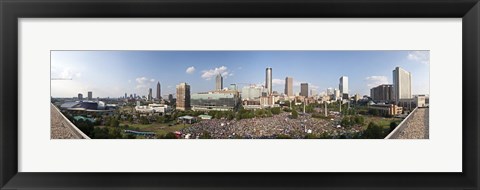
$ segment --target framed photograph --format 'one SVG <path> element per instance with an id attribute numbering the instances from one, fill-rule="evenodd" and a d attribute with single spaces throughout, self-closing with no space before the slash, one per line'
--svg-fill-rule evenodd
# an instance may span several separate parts
<path id="1" fill-rule="evenodd" d="M 455 1 L 440 0 L 416 1 L 247 1 L 102 1 L 74 0 L 56 1 L 1 1 L 1 62 L 0 131 L 1 137 L 0 188 L 5 189 L 75 189 L 118 188 L 202 189 L 207 188 L 230 189 L 314 189 L 478 189 L 479 170 L 478 85 L 480 5 L 477 0 Z"/>

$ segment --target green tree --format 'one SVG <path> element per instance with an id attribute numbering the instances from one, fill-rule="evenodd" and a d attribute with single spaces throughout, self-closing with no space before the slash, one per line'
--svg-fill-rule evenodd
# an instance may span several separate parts
<path id="1" fill-rule="evenodd" d="M 284 134 L 280 134 L 275 137 L 277 139 L 290 139 L 292 138 L 288 135 Z"/>
<path id="2" fill-rule="evenodd" d="M 319 138 L 315 135 L 310 133 L 310 134 L 305 135 L 304 139 L 305 138 L 306 139 L 315 139 Z"/>
<path id="3" fill-rule="evenodd" d="M 298 112 L 296 110 L 292 110 L 292 111 L 291 115 L 293 119 L 297 119 L 298 117 Z"/>
<path id="4" fill-rule="evenodd" d="M 344 127 L 350 127 L 352 123 L 351 124 L 351 120 L 350 117 L 343 117 L 341 121 L 341 126 Z"/>
<path id="5" fill-rule="evenodd" d="M 177 139 L 177 136 L 172 132 L 170 132 L 164 135 L 164 139 Z"/>
<path id="6" fill-rule="evenodd" d="M 275 107 L 271 109 L 271 113 L 275 115 L 277 115 L 281 113 L 281 108 L 279 107 Z"/>
<path id="7" fill-rule="evenodd" d="M 157 116 L 156 121 L 158 123 L 165 123 L 166 120 L 165 117 L 161 116 Z"/>
<path id="8" fill-rule="evenodd" d="M 380 139 L 384 138 L 385 134 L 384 136 L 383 128 L 375 123 L 374 122 L 370 122 L 368 125 L 367 129 L 365 130 L 363 134 L 363 138 L 370 139 Z"/>
<path id="9" fill-rule="evenodd" d="M 113 127 L 117 128 L 119 126 L 119 122 L 118 119 L 116 119 L 112 118 L 110 122 L 110 126 Z"/>
<path id="10" fill-rule="evenodd" d="M 397 124 L 395 121 L 392 121 L 390 124 L 390 133 L 392 131 L 396 128 Z"/>
<path id="11" fill-rule="evenodd" d="M 212 138 L 210 134 L 211 133 L 209 133 L 205 131 L 200 135 L 200 137 L 198 138 L 203 139 L 211 139 Z"/>

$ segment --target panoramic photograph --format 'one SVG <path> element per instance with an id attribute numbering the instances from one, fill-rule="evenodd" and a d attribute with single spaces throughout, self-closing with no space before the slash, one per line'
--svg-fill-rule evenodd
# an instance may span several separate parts
<path id="1" fill-rule="evenodd" d="M 105 51 L 51 50 L 51 57 L 51 139 L 386 139 L 429 139 L 430 52 L 426 50 L 371 50 L 365 51 L 283 50 L 179 51 L 143 51 L 117 50 Z"/>

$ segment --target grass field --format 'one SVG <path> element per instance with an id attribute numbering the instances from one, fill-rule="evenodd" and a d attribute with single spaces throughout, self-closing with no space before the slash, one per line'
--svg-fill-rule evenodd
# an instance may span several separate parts
<path id="1" fill-rule="evenodd" d="M 128 125 L 132 128 L 137 128 L 140 130 L 138 131 L 150 132 L 154 132 L 158 135 L 164 135 L 170 132 L 174 132 L 190 126 L 190 124 L 177 124 L 170 126 L 168 126 L 168 124 L 153 123 L 151 124 L 139 124 L 125 123 L 120 124 L 123 125 Z"/>
<path id="2" fill-rule="evenodd" d="M 397 125 L 403 120 L 396 118 L 387 118 L 381 117 L 369 116 L 365 116 L 365 124 L 364 128 L 366 129 L 368 127 L 368 123 L 372 122 L 376 123 L 376 124 L 381 126 L 385 129 L 389 129 L 390 128 L 390 124 L 393 120 L 394 121 L 398 124 Z"/>

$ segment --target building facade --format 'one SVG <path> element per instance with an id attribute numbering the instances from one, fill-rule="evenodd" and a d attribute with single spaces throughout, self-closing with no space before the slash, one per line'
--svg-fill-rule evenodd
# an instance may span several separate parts
<path id="1" fill-rule="evenodd" d="M 385 103 L 393 101 L 393 85 L 391 84 L 383 84 L 381 85 L 380 85 L 371 89 L 370 92 L 370 96 L 374 102 L 381 102 Z"/>
<path id="2" fill-rule="evenodd" d="M 393 98 L 395 102 L 398 102 L 403 99 L 411 99 L 412 97 L 411 84 L 411 73 L 399 67 L 396 67 L 393 71 L 393 94 L 394 94 Z"/>
<path id="3" fill-rule="evenodd" d="M 83 100 L 83 94 L 79 93 L 78 95 L 78 99 L 81 100 Z"/>
<path id="4" fill-rule="evenodd" d="M 301 83 L 300 97 L 301 96 L 308 97 L 308 83 Z"/>
<path id="5" fill-rule="evenodd" d="M 92 100 L 93 99 L 93 95 L 92 91 L 89 91 L 88 94 L 88 100 Z"/>
<path id="6" fill-rule="evenodd" d="M 246 86 L 242 88 L 241 97 L 242 100 L 253 100 L 257 99 L 261 97 L 264 90 L 264 88 L 260 86 L 250 85 L 251 86 Z"/>
<path id="7" fill-rule="evenodd" d="M 230 85 L 228 89 L 230 90 L 237 91 L 237 85 L 235 84 L 230 84 Z"/>
<path id="8" fill-rule="evenodd" d="M 267 91 L 268 96 L 269 95 L 272 94 L 272 68 L 268 67 L 270 68 L 266 68 L 266 74 L 265 87 Z"/>
<path id="9" fill-rule="evenodd" d="M 150 101 L 151 101 L 153 97 L 152 92 L 152 88 L 149 88 L 149 90 L 147 100 Z"/>
<path id="10" fill-rule="evenodd" d="M 348 93 L 349 87 L 348 82 L 348 78 L 347 76 L 343 76 L 339 78 L 339 86 L 340 96 L 343 97 L 347 97 L 348 99 L 348 95 L 349 91 Z"/>
<path id="11" fill-rule="evenodd" d="M 210 111 L 208 110 L 217 111 L 222 111 L 233 110 L 237 108 L 240 103 L 239 93 L 236 91 L 216 91 L 214 92 L 196 93 L 191 95 L 191 102 L 192 110 L 197 111 Z"/>
<path id="12" fill-rule="evenodd" d="M 216 77 L 216 86 L 215 90 L 222 90 L 223 88 L 223 76 L 222 78 L 221 74 L 218 74 Z"/>
<path id="13" fill-rule="evenodd" d="M 291 77 L 286 77 L 285 80 L 285 87 L 284 94 L 290 97 L 294 95 L 293 92 L 293 78 Z"/>
<path id="14" fill-rule="evenodd" d="M 156 97 L 157 100 L 160 100 L 161 98 L 161 86 L 159 82 L 157 82 Z"/>
<path id="15" fill-rule="evenodd" d="M 181 110 L 190 110 L 191 106 L 190 101 L 190 85 L 189 85 L 186 83 L 180 83 L 180 84 L 176 86 L 176 109 Z"/>

